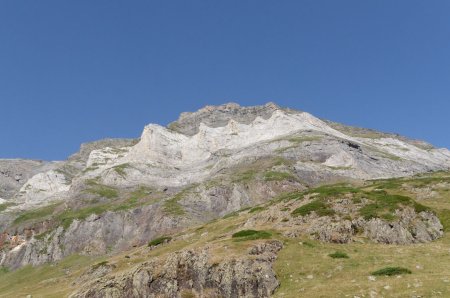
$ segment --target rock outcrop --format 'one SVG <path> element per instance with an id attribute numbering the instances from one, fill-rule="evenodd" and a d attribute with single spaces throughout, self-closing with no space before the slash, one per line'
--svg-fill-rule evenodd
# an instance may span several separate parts
<path id="1" fill-rule="evenodd" d="M 302 215 L 296 215 L 295 211 L 311 202 L 308 199 L 276 204 L 254 215 L 248 219 L 244 226 L 246 228 L 253 228 L 269 224 L 284 231 L 284 236 L 293 237 L 305 235 L 321 241 L 335 243 L 348 243 L 363 237 L 376 243 L 405 245 L 409 244 L 430 242 L 443 236 L 443 226 L 437 216 L 430 211 L 417 211 L 412 207 L 406 205 L 400 205 L 390 214 L 385 214 L 379 217 L 366 218 L 359 213 L 370 202 L 355 203 L 347 197 L 346 199 L 338 199 L 330 204 L 330 210 L 318 209 Z"/>
<path id="2" fill-rule="evenodd" d="M 152 260 L 138 266 L 131 271 L 118 275 L 104 277 L 85 285 L 76 293 L 69 297 L 76 298 L 125 297 L 234 297 L 269 297 L 279 285 L 272 264 L 276 258 L 277 252 L 283 247 L 281 242 L 274 240 L 252 247 L 248 254 L 237 258 L 226 258 L 220 261 L 212 261 L 213 254 L 206 248 L 195 250 L 185 250 L 171 254 L 164 260 Z"/>

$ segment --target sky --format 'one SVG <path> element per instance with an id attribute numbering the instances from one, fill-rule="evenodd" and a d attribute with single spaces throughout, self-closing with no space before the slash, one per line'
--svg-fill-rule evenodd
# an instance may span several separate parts
<path id="1" fill-rule="evenodd" d="M 439 147 L 450 147 L 450 1 L 442 0 L 419 1 L 411 0 L 342 1 L 328 0 L 266 1 L 262 0 L 190 1 L 143 1 L 89 0 L 63 1 L 1 0 L 0 5 L 0 158 L 28 158 L 48 160 L 62 160 L 78 150 L 81 143 L 109 137 L 139 137 L 145 125 L 151 123 L 165 125 L 174 120 L 184 111 L 194 111 L 204 106 L 235 102 L 245 106 L 262 104 L 272 101 L 282 106 L 307 111 L 318 117 L 351 125 L 398 133 L 413 138 L 425 140 Z"/>

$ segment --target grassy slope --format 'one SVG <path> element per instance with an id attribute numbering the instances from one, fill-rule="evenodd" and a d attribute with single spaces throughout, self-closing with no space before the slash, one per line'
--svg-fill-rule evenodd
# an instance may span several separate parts
<path id="1" fill-rule="evenodd" d="M 450 244 L 450 216 L 446 218 L 440 216 L 446 229 L 444 237 L 431 243 L 406 246 L 376 244 L 365 241 L 365 243 L 337 244 L 323 243 L 306 239 L 290 239 L 285 242 L 285 248 L 280 252 L 275 268 L 281 282 L 281 288 L 276 292 L 275 297 L 338 297 L 369 296 L 371 291 L 377 292 L 379 296 L 390 297 L 409 297 L 414 295 L 420 297 L 450 297 L 450 256 L 449 252 Z M 450 209 L 450 192 L 445 189 L 438 191 L 439 196 L 419 201 L 423 204 L 436 210 L 438 214 L 450 214 L 444 210 Z M 376 277 L 375 281 L 369 280 L 370 272 L 389 266 L 398 266 L 410 269 L 412 274 L 399 277 Z M 449 176 L 442 173 L 427 181 L 420 178 L 409 180 L 408 185 L 416 185 L 429 186 L 443 180 L 450 181 Z M 399 180 L 393 180 L 400 183 L 387 190 L 391 193 L 414 196 L 402 187 L 403 182 Z M 349 259 L 332 259 L 327 255 L 337 250 L 344 252 L 349 255 Z M 383 187 L 383 183 L 378 183 L 378 187 Z M 308 245 L 300 244 L 306 241 Z"/>
<path id="2" fill-rule="evenodd" d="M 450 242 L 450 192 L 444 189 L 437 191 L 438 195 L 420 202 L 441 214 L 446 230 L 444 237 L 432 243 L 407 246 L 385 245 L 375 244 L 365 241 L 348 244 L 336 244 L 322 243 L 305 238 L 289 239 L 272 230 L 272 238 L 282 239 L 285 245 L 274 266 L 282 286 L 275 292 L 275 297 L 338 297 L 369 296 L 371 291 L 377 292 L 379 296 L 390 297 L 420 296 L 425 297 L 450 297 L 450 256 L 449 252 Z M 152 250 L 147 247 L 142 247 L 114 256 L 98 258 L 92 258 L 76 256 L 69 257 L 55 265 L 47 265 L 34 268 L 26 267 L 14 272 L 0 273 L 0 297 L 18 297 L 31 294 L 35 297 L 60 297 L 74 291 L 80 284 L 71 284 L 91 266 L 105 260 L 118 266 L 114 272 L 124 271 L 147 259 L 188 247 L 194 248 L 202 246 L 207 243 L 215 250 L 214 254 L 216 259 L 242 254 L 254 241 L 235 241 L 231 235 L 240 230 L 243 222 L 255 213 L 246 210 L 199 227 L 193 228 L 183 233 L 187 237 L 183 240 L 177 240 Z M 431 179 L 417 179 L 399 182 L 399 180 L 377 181 L 374 186 L 369 186 L 366 190 L 381 187 L 391 193 L 414 196 L 401 184 L 427 186 L 439 183 L 446 174 L 442 172 Z M 399 277 L 378 277 L 373 281 L 369 279 L 371 272 L 390 266 L 398 266 L 410 269 L 413 273 Z M 328 255 L 340 250 L 348 255 L 349 259 L 333 259 Z M 270 230 L 270 225 L 257 230 Z"/>

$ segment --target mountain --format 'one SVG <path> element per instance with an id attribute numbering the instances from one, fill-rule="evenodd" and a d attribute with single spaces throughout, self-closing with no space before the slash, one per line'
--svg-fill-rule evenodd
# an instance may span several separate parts
<path id="1" fill-rule="evenodd" d="M 384 188 L 377 189 L 377 181 L 397 181 L 416 175 L 450 170 L 450 150 L 438 149 L 427 143 L 392 134 L 348 126 L 317 118 L 308 113 L 280 107 L 270 102 L 264 106 L 244 107 L 231 103 L 220 106 L 207 106 L 194 113 L 182 113 L 178 120 L 165 127 L 153 123 L 145 127 L 139 139 L 108 139 L 82 145 L 79 152 L 69 157 L 66 161 L 50 162 L 27 160 L 0 160 L 0 265 L 9 270 L 16 270 L 24 266 L 59 262 L 75 255 L 98 257 L 119 255 L 125 252 L 144 250 L 148 242 L 164 235 L 176 235 L 198 227 L 228 215 L 238 215 L 236 226 L 254 229 L 276 229 L 291 240 L 306 234 L 323 243 L 354 243 L 362 235 L 371 242 L 402 245 L 431 242 L 443 236 L 442 223 L 435 211 L 414 201 L 415 189 L 407 189 L 410 196 L 391 193 Z M 99 283 L 76 293 L 74 297 L 94 297 L 127 296 L 148 297 L 152 293 L 165 293 L 170 297 L 182 294 L 180 290 L 189 288 L 177 275 L 187 276 L 198 285 L 196 292 L 211 289 L 211 296 L 232 296 L 265 297 L 272 294 L 279 285 L 272 264 L 283 245 L 280 241 L 271 240 L 246 248 L 254 259 L 237 254 L 236 259 L 220 261 L 217 267 L 209 265 L 216 255 L 215 248 L 180 252 L 151 264 L 140 264 L 131 277 L 128 272 L 119 283 L 105 285 Z M 152 266 L 162 266 L 166 279 L 155 279 L 154 288 L 147 288 L 142 284 L 154 275 Z M 117 270 L 106 263 L 98 267 L 103 273 L 93 270 L 90 274 L 101 277 Z M 250 281 L 239 287 L 241 281 L 232 279 L 233 274 Z M 257 206 L 255 213 L 237 211 Z M 105 293 L 104 288 L 117 289 L 117 294 Z M 179 272 L 181 262 L 189 265 Z M 254 272 L 255 268 L 264 268 L 259 275 Z M 137 272 L 147 274 L 135 279 Z M 184 286 L 173 287 L 176 280 Z M 256 283 L 250 276 L 260 276 Z M 197 268 L 193 274 L 189 266 Z M 331 189 L 325 185 L 336 184 Z"/>

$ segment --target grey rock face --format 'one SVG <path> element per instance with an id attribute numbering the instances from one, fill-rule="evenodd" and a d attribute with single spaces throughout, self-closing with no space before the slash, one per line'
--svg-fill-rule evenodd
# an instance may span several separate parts
<path id="1" fill-rule="evenodd" d="M 138 139 L 119 139 L 115 138 L 113 139 L 104 139 L 92 142 L 85 143 L 81 144 L 79 151 L 72 155 L 68 159 L 69 163 L 71 163 L 75 165 L 79 165 L 79 167 L 84 168 L 91 152 L 94 150 L 102 149 L 107 147 L 114 148 L 119 148 L 126 147 L 134 145 L 138 142 Z"/>
<path id="2" fill-rule="evenodd" d="M 169 255 L 166 260 L 153 260 L 143 264 L 131 271 L 117 276 L 107 277 L 97 280 L 85 286 L 78 292 L 69 297 L 75 298 L 126 297 L 181 297 L 181 294 L 190 294 L 196 297 L 269 297 L 279 285 L 272 267 L 277 253 L 282 247 L 281 241 L 270 241 L 253 248 L 249 255 L 239 258 L 226 259 L 218 263 L 211 263 L 212 256 L 207 248 L 200 250 L 186 250 Z"/>
<path id="3" fill-rule="evenodd" d="M 380 219 L 373 219 L 363 224 L 365 233 L 366 236 L 375 242 L 389 244 L 400 244 L 423 243 L 430 242 L 443 236 L 443 227 L 438 218 L 430 212 L 421 212 L 417 215 L 412 208 L 407 208 L 396 213 L 401 218 L 397 221 L 393 222 L 387 222 Z"/>
<path id="4" fill-rule="evenodd" d="M 0 198 L 8 200 L 20 189 L 22 185 L 26 183 L 31 177 L 41 171 L 43 171 L 46 163 L 42 161 L 29 160 L 15 159 L 0 159 Z"/>
<path id="5" fill-rule="evenodd" d="M 242 107 L 234 102 L 219 106 L 207 106 L 196 112 L 186 112 L 181 114 L 178 120 L 169 124 L 169 128 L 186 135 L 192 136 L 199 132 L 200 122 L 210 127 L 222 127 L 227 125 L 231 119 L 240 123 L 249 124 L 254 121 L 257 116 L 261 117 L 264 119 L 270 118 L 274 111 L 281 108 L 273 103 L 269 103 L 263 106 Z"/>
<path id="6" fill-rule="evenodd" d="M 15 269 L 25 265 L 36 265 L 59 260 L 66 256 L 75 253 L 90 255 L 98 255 L 105 254 L 112 250 L 121 250 L 136 245 L 141 245 L 160 234 L 169 233 L 188 223 L 184 217 L 175 218 L 167 216 L 162 212 L 157 205 L 151 205 L 125 212 L 107 212 L 100 215 L 93 214 L 85 220 L 76 220 L 65 230 L 61 227 L 51 232 L 43 238 L 36 239 L 29 234 L 24 233 L 18 236 L 10 236 L 9 240 L 16 237 L 20 240 L 14 250 L 0 251 L 0 264 Z"/>

